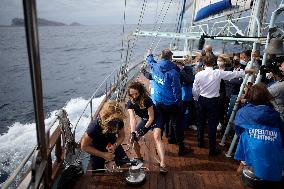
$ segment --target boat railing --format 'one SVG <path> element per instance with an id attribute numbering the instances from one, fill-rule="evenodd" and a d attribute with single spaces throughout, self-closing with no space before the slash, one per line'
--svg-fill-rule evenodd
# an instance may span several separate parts
<path id="1" fill-rule="evenodd" d="M 31 173 L 30 173 L 33 168 L 31 164 L 33 164 L 33 158 L 37 156 L 34 154 L 36 154 L 38 146 L 36 144 L 32 149 L 25 157 L 17 167 L 10 175 L 9 177 L 2 186 L 2 189 L 4 189 L 8 188 L 12 185 L 13 187 L 28 188 L 31 183 L 30 181 L 27 181 L 27 177 L 31 179 Z M 51 155 L 53 151 L 53 150 L 55 146 L 55 154 L 56 158 L 55 162 L 59 163 L 62 162 L 62 154 L 58 152 L 63 152 L 63 147 L 61 141 L 61 132 L 60 128 L 56 128 L 50 137 L 50 131 L 51 129 L 58 121 L 63 115 L 63 111 L 61 110 L 59 111 L 58 111 L 55 118 L 51 121 L 47 127 L 46 132 L 46 143 L 48 148 L 47 155 L 50 159 L 51 161 L 47 163 L 51 170 L 54 168 L 59 169 L 54 165 L 52 165 L 52 159 Z M 19 182 L 21 183 L 17 186 L 18 181 Z M 30 168 L 28 168 L 28 165 L 30 165 Z M 59 165 L 62 166 L 62 163 Z"/>
<path id="2" fill-rule="evenodd" d="M 51 188 L 56 179 L 64 167 L 64 157 L 66 157 L 66 151 L 64 141 L 64 132 L 60 126 L 60 121 L 62 120 L 62 116 L 64 116 L 64 110 L 61 110 L 56 113 L 56 117 L 46 126 L 46 143 L 48 148 L 47 153 L 48 160 L 47 165 L 49 172 L 49 188 Z M 107 99 L 115 99 L 119 88 L 125 87 L 125 84 L 129 81 L 139 73 L 139 66 L 143 63 L 140 62 L 128 68 L 125 66 L 115 70 L 110 73 L 100 84 L 90 98 L 75 124 L 74 133 L 77 126 L 89 106 L 90 106 L 91 115 L 93 111 L 92 104 L 93 99 L 96 98 L 103 89 L 105 84 L 105 92 L 104 97 L 98 108 L 94 115 L 95 117 L 99 112 L 100 108 Z M 2 189 L 6 189 L 10 187 L 27 188 L 31 185 L 33 177 L 32 172 L 34 169 L 33 165 L 33 161 L 37 160 L 33 158 L 36 157 L 37 150 L 37 145 L 32 148 L 32 150 L 25 157 L 17 167 L 11 174 L 2 186 Z M 110 81 L 112 76 L 114 81 Z M 57 127 L 53 130 L 52 129 L 53 127 Z"/>
<path id="3" fill-rule="evenodd" d="M 228 20 L 215 21 L 210 28 L 208 24 L 206 24 L 202 23 L 194 25 L 186 29 L 185 31 L 190 32 L 201 32 L 210 36 L 216 36 L 220 35 L 224 32 L 225 28 L 229 36 L 230 36 L 234 35 L 238 33 L 238 34 L 243 36 L 247 36 L 248 29 L 248 26 L 244 28 L 241 28 L 238 24 L 238 23 L 242 23 L 241 21 L 249 19 L 254 15 L 249 15 L 251 16 L 245 16 L 236 18 L 226 19 Z M 257 32 L 258 34 L 258 36 L 260 36 L 261 30 L 261 25 L 259 19 L 258 20 L 255 16 L 255 20 L 257 24 L 258 28 Z"/>

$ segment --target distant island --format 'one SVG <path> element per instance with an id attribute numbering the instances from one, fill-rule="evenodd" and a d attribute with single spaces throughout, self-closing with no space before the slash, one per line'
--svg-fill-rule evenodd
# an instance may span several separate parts
<path id="1" fill-rule="evenodd" d="M 74 22 L 69 25 L 70 26 L 82 26 L 80 23 Z"/>
<path id="2" fill-rule="evenodd" d="M 38 18 L 38 26 L 68 26 L 68 24 L 63 23 L 61 22 L 53 21 L 41 18 Z M 24 26 L 24 19 L 20 18 L 13 18 L 11 22 L 11 26 Z M 81 26 L 81 24 L 76 22 L 74 22 L 69 25 L 69 26 Z"/>

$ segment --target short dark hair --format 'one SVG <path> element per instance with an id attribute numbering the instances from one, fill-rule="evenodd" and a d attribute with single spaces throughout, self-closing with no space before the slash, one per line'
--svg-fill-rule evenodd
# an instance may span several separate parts
<path id="1" fill-rule="evenodd" d="M 251 57 L 251 50 L 245 50 L 243 51 L 239 54 L 244 54 L 248 57 Z"/>
<path id="2" fill-rule="evenodd" d="M 167 60 L 171 60 L 173 54 L 170 49 L 164 49 L 162 52 L 161 58 Z"/>
<path id="3" fill-rule="evenodd" d="M 204 63 L 205 66 L 209 66 L 210 67 L 214 65 L 214 60 L 215 62 L 214 56 L 212 54 L 206 53 L 207 54 L 203 57 Z"/>
<path id="4" fill-rule="evenodd" d="M 263 83 L 259 83 L 250 87 L 250 88 L 248 92 L 248 99 L 252 104 L 259 105 L 264 105 L 269 103 L 273 98 L 269 91 L 268 92 L 267 86 Z"/>

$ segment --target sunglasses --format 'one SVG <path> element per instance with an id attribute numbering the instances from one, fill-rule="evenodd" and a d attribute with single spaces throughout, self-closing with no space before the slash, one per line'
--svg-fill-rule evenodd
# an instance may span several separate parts
<path id="1" fill-rule="evenodd" d="M 113 127 L 122 128 L 124 126 L 124 122 L 122 120 L 116 119 L 112 119 L 114 120 L 110 120 L 108 123 L 109 126 Z"/>

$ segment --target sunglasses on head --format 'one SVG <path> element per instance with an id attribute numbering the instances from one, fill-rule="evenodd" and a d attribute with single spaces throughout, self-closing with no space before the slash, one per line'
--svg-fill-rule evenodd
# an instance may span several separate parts
<path id="1" fill-rule="evenodd" d="M 109 126 L 114 127 L 122 128 L 124 126 L 124 122 L 122 120 L 116 119 L 112 119 L 114 120 L 110 120 L 108 123 Z"/>

